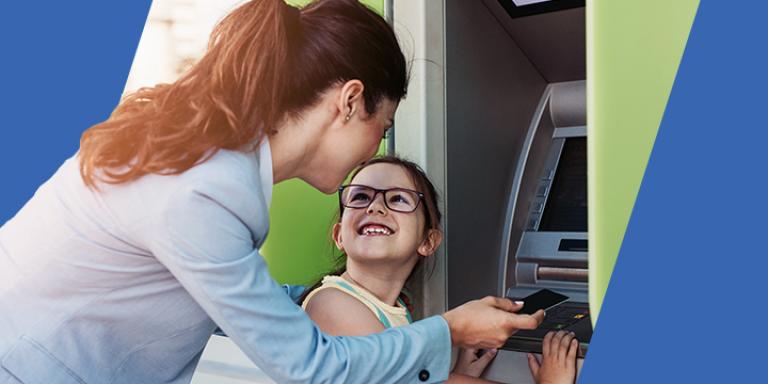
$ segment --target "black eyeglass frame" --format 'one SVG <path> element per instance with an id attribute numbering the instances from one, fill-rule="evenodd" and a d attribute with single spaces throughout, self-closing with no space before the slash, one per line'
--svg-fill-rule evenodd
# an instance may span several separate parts
<path id="1" fill-rule="evenodd" d="M 403 213 L 411 213 L 416 211 L 425 197 L 423 193 L 413 190 L 405 188 L 400 188 L 378 189 L 366 185 L 356 184 L 341 185 L 338 190 L 339 194 L 339 199 L 340 211 L 342 214 L 345 208 L 354 209 L 367 209 L 375 200 L 378 194 L 380 193 L 384 196 L 383 200 L 386 207 L 391 211 Z M 374 195 L 366 206 L 362 207 L 354 207 L 346 206 L 343 201 L 343 191 L 349 187 L 362 187 L 374 191 Z M 391 191 L 403 191 L 415 193 L 418 198 L 413 210 L 407 211 L 391 208 L 386 198 L 386 194 Z"/>

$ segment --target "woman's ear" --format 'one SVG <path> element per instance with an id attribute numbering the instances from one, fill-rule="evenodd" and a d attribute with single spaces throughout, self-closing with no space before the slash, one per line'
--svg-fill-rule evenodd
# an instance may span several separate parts
<path id="1" fill-rule="evenodd" d="M 434 254 L 434 253 L 441 243 L 443 238 L 443 232 L 437 229 L 430 229 L 422 243 L 417 250 L 420 255 L 425 257 Z"/>
<path id="2" fill-rule="evenodd" d="M 335 244 L 338 249 L 343 252 L 344 250 L 342 238 L 341 233 L 341 224 L 339 223 L 335 223 L 332 229 L 332 236 Z"/>
<path id="3" fill-rule="evenodd" d="M 339 114 L 345 122 L 349 121 L 359 110 L 364 109 L 364 100 L 363 96 L 364 88 L 362 81 L 355 79 L 346 82 L 342 85 L 337 102 L 337 106 Z"/>

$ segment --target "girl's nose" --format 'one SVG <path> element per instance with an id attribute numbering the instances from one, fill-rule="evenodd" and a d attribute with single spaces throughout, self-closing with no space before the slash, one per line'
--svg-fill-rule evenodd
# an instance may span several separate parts
<path id="1" fill-rule="evenodd" d="M 378 213 L 386 216 L 387 211 L 386 206 L 384 200 L 384 193 L 377 193 L 374 199 L 368 207 L 366 211 L 369 214 Z"/>

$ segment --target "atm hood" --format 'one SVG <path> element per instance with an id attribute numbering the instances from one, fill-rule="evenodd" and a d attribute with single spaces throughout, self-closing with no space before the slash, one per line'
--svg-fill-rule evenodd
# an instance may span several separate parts
<path id="1" fill-rule="evenodd" d="M 482 0 L 486 6 L 513 40 L 549 83 L 586 79 L 586 37 L 584 0 L 551 0 L 547 1 L 533 0 Z M 516 7 L 515 2 L 522 5 Z"/>

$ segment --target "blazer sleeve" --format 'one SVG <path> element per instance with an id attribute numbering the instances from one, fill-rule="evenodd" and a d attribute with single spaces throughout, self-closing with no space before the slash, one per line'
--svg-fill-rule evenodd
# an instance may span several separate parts
<path id="1" fill-rule="evenodd" d="M 307 287 L 303 285 L 294 285 L 284 284 L 282 287 L 294 303 L 297 303 L 301 296 L 303 294 Z"/>
<path id="2" fill-rule="evenodd" d="M 177 192 L 159 216 L 149 243 L 152 253 L 166 267 L 220 328 L 231 338 L 252 361 L 279 383 L 337 383 L 442 382 L 448 379 L 451 346 L 448 325 L 441 316 L 435 316 L 404 327 L 396 327 L 379 334 L 361 337 L 335 337 L 324 334 L 292 300 L 287 291 L 271 278 L 264 260 L 256 247 L 267 233 L 254 233 L 247 218 L 238 216 L 237 204 L 204 189 L 189 187 Z"/>

